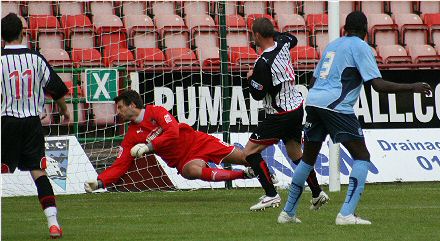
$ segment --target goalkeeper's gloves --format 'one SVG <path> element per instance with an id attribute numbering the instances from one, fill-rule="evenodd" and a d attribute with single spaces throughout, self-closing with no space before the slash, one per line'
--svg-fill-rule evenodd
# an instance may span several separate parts
<path id="1" fill-rule="evenodd" d="M 143 156 L 144 155 L 153 151 L 153 148 L 151 143 L 146 144 L 144 143 L 141 143 L 137 144 L 133 147 L 132 147 L 130 152 L 132 156 L 138 158 Z"/>
<path id="2" fill-rule="evenodd" d="M 91 193 L 95 190 L 102 188 L 104 188 L 104 186 L 101 180 L 90 180 L 84 183 L 84 188 L 87 193 Z"/>

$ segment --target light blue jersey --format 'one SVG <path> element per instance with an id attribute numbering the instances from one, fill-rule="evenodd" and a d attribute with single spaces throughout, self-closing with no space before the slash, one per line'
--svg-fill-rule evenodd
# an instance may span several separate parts
<path id="1" fill-rule="evenodd" d="M 354 114 L 353 107 L 359 96 L 362 84 L 370 80 L 382 77 L 380 73 L 372 51 L 369 45 L 358 37 L 354 36 L 346 36 L 335 40 L 328 44 L 323 54 L 321 59 L 316 68 L 313 75 L 316 79 L 314 84 L 308 94 L 306 105 L 311 106 L 328 109 L 334 111 L 345 114 Z"/>

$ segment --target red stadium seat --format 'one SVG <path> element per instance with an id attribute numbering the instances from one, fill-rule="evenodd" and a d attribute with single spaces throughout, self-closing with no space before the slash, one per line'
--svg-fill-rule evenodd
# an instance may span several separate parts
<path id="1" fill-rule="evenodd" d="M 237 31 L 247 31 L 246 24 L 246 23 L 243 17 L 239 15 L 226 15 L 225 17 L 227 30 L 230 31 L 230 30 Z M 218 21 L 215 23 L 219 24 L 218 19 L 217 17 L 216 21 Z"/>
<path id="2" fill-rule="evenodd" d="M 313 46 L 317 46 L 315 47 L 322 53 L 324 50 L 329 41 L 328 32 L 328 15 L 326 14 L 310 14 L 308 15 L 307 16 L 307 21 L 306 21 L 308 28 L 310 32 L 313 36 L 314 37 Z"/>
<path id="3" fill-rule="evenodd" d="M 68 2 L 60 1 L 59 4 L 59 15 L 63 16 L 76 15 L 84 15 L 85 13 L 85 3 L 83 2 Z"/>
<path id="4" fill-rule="evenodd" d="M 277 31 L 277 24 L 273 18 L 269 15 L 267 14 L 249 14 L 247 17 L 247 25 L 249 30 L 252 30 L 252 26 L 254 21 L 259 18 L 266 18 L 270 20 L 274 26 Z"/>
<path id="5" fill-rule="evenodd" d="M 121 48 L 113 47 L 108 47 L 104 49 L 104 56 L 103 58 L 105 66 L 109 67 L 114 66 L 135 66 L 136 62 L 133 55 L 131 51 L 126 48 L 119 47 Z"/>
<path id="6" fill-rule="evenodd" d="M 136 61 L 139 67 L 150 66 L 166 66 L 167 62 L 165 61 L 165 57 L 163 53 L 160 49 L 152 47 L 153 48 L 137 48 L 135 49 Z"/>
<path id="7" fill-rule="evenodd" d="M 339 11 L 340 15 L 345 15 L 345 16 L 352 12 L 356 10 L 355 7 L 355 1 L 340 1 L 339 4 Z M 344 23 L 341 25 L 339 26 L 343 26 L 345 24 L 345 20 L 344 18 Z"/>
<path id="8" fill-rule="evenodd" d="M 398 26 L 401 36 L 401 44 L 404 46 L 409 45 L 428 44 L 428 27 L 425 25 L 423 23 L 419 16 L 415 14 L 395 14 L 393 16 L 395 24 Z"/>
<path id="9" fill-rule="evenodd" d="M 152 14 L 156 17 L 160 15 L 174 15 L 176 14 L 175 7 L 175 3 L 172 1 L 154 1 L 151 3 L 152 7 Z"/>
<path id="10" fill-rule="evenodd" d="M 382 57 L 383 61 L 385 64 L 398 63 L 412 63 L 411 58 L 412 57 L 408 56 L 406 51 L 402 46 L 398 45 L 381 45 L 376 48 L 378 55 Z"/>
<path id="11" fill-rule="evenodd" d="M 21 13 L 19 4 L 18 0 L 17 2 L 11 2 L 13 1 L 5 2 L 3 1 L 1 2 L 2 18 L 4 17 L 8 14 L 12 12 L 13 13 L 18 14 L 16 15 L 21 15 Z"/>
<path id="12" fill-rule="evenodd" d="M 429 27 L 429 31 L 430 35 L 429 39 L 430 43 L 434 44 L 436 47 L 440 46 L 440 13 L 436 13 L 438 14 L 425 14 L 424 17 L 425 24 Z"/>
<path id="13" fill-rule="evenodd" d="M 225 13 L 226 17 L 228 15 L 237 15 L 238 13 L 238 5 L 236 1 L 225 1 Z M 217 12 L 218 14 L 218 9 Z"/>
<path id="14" fill-rule="evenodd" d="M 95 49 L 91 48 L 92 49 L 72 49 L 72 60 L 75 66 L 75 67 L 86 66 L 102 66 L 103 64 L 101 55 L 99 51 Z"/>
<path id="15" fill-rule="evenodd" d="M 305 15 L 306 16 L 310 14 L 322 14 L 327 13 L 327 11 L 325 5 L 325 1 L 299 1 L 298 4 L 299 11 Z"/>
<path id="16" fill-rule="evenodd" d="M 384 6 L 384 2 L 380 1 L 360 1 L 360 9 L 365 15 L 374 14 L 381 14 L 385 12 Z"/>
<path id="17" fill-rule="evenodd" d="M 407 48 L 408 52 L 412 59 L 413 63 L 423 63 L 436 62 L 440 62 L 440 56 L 438 55 L 433 47 L 429 45 L 412 45 Z"/>
<path id="18" fill-rule="evenodd" d="M 194 39 L 194 46 L 197 47 L 205 48 L 206 47 L 219 47 L 219 37 L 217 32 L 199 32 L 195 34 Z"/>
<path id="19" fill-rule="evenodd" d="M 368 14 L 367 17 L 369 33 L 369 40 L 371 44 L 375 46 L 384 45 L 394 45 L 398 44 L 398 27 L 394 23 L 390 16 L 386 14 Z"/>
<path id="20" fill-rule="evenodd" d="M 438 1 L 420 1 L 419 4 L 419 11 L 421 15 L 422 19 L 425 14 L 436 14 L 440 13 L 440 2 Z"/>
<path id="21" fill-rule="evenodd" d="M 267 2 L 263 1 L 246 1 L 243 3 L 244 11 L 244 16 L 246 17 L 252 14 L 267 14 Z"/>
<path id="22" fill-rule="evenodd" d="M 242 65 L 245 64 L 249 65 L 253 65 L 258 57 L 258 56 L 255 51 L 255 50 L 249 47 L 230 47 L 229 50 L 229 57 L 230 61 L 234 64 Z"/>
<path id="23" fill-rule="evenodd" d="M 388 10 L 392 15 L 397 14 L 405 14 L 413 13 L 414 11 L 414 2 L 410 1 L 389 1 L 388 4 L 389 8 Z"/>
<path id="24" fill-rule="evenodd" d="M 93 26 L 91 22 L 87 16 L 83 15 L 63 15 L 61 18 L 61 25 L 64 30 L 67 42 L 67 46 L 73 48 L 94 48 L 94 37 Z"/>
<path id="25" fill-rule="evenodd" d="M 249 33 L 247 32 L 228 32 L 226 38 L 227 45 L 230 47 L 248 47 L 249 45 L 249 37 L 248 39 Z"/>
<path id="26" fill-rule="evenodd" d="M 208 46 L 209 47 L 205 47 L 197 48 L 196 50 L 197 56 L 202 66 L 219 66 L 220 64 L 219 49 L 218 47 L 214 47 Z"/>
<path id="27" fill-rule="evenodd" d="M 43 15 L 39 16 L 30 16 L 29 18 L 30 28 L 31 34 L 33 39 L 38 39 L 37 33 L 45 33 L 49 34 L 52 33 L 56 34 L 61 33 L 60 30 L 60 26 L 56 17 L 54 16 Z"/>
<path id="28" fill-rule="evenodd" d="M 378 54 L 375 48 L 371 47 L 372 51 L 377 63 L 380 64 L 384 63 L 383 62 L 383 61 L 382 57 L 378 56 Z"/>
<path id="29" fill-rule="evenodd" d="M 172 67 L 183 66 L 189 66 L 198 65 L 199 63 L 193 51 L 192 51 L 188 48 L 168 48 L 165 52 L 166 59 L 168 63 L 168 65 Z"/>
<path id="30" fill-rule="evenodd" d="M 273 3 L 273 7 L 275 15 L 275 19 L 277 19 L 277 15 L 283 14 L 284 15 L 298 14 L 298 9 L 296 6 L 294 1 L 274 1 Z"/>
<path id="31" fill-rule="evenodd" d="M 160 34 L 163 46 L 166 48 L 189 48 L 189 42 L 190 38 L 189 36 L 189 32 L 182 18 L 176 15 L 158 15 L 154 19 L 155 24 Z"/>
<path id="32" fill-rule="evenodd" d="M 213 19 L 208 15 L 188 15 L 185 19 L 186 26 L 187 26 L 190 31 L 191 35 L 191 43 L 192 47 L 195 44 L 195 40 L 203 38 L 207 38 L 218 37 L 217 30 L 218 32 L 218 26 L 216 26 Z M 218 40 L 213 42 L 214 45 L 209 45 L 213 46 L 217 45 Z M 199 46 L 201 45 L 197 45 L 195 46 Z"/>
<path id="33" fill-rule="evenodd" d="M 93 117 L 92 119 L 95 124 L 100 125 L 112 125 L 116 123 L 115 121 L 116 113 L 116 108 L 115 104 L 111 103 L 92 103 L 91 106 Z"/>
<path id="34" fill-rule="evenodd" d="M 93 18 L 95 29 L 95 33 L 98 34 L 98 45 L 104 48 L 117 46 L 123 48 L 127 48 L 127 40 L 126 31 L 124 27 L 120 18 L 115 15 L 95 15 Z"/>
<path id="35" fill-rule="evenodd" d="M 122 12 L 125 18 L 134 15 L 132 16 L 138 15 L 142 15 L 146 16 L 147 12 L 147 4 L 146 2 L 138 1 L 122 1 Z"/>
<path id="36" fill-rule="evenodd" d="M 40 49 L 40 53 L 44 56 L 51 66 L 55 66 L 53 67 L 60 66 L 67 66 L 72 65 L 72 61 L 71 61 L 69 56 L 67 52 L 63 49 Z"/>
<path id="37" fill-rule="evenodd" d="M 156 42 L 157 42 L 157 33 L 155 30 L 154 24 L 150 17 L 149 17 L 145 15 L 126 15 L 124 18 L 124 25 L 128 32 L 129 40 L 129 45 L 132 46 L 136 46 L 135 41 L 140 40 L 141 40 L 146 36 L 153 37 L 148 40 L 152 40 Z"/>
<path id="38" fill-rule="evenodd" d="M 48 1 L 30 1 L 26 4 L 28 4 L 28 14 L 32 16 L 33 15 L 54 15 L 53 13 L 52 3 Z"/>
<path id="39" fill-rule="evenodd" d="M 184 1 L 183 4 L 183 11 L 186 16 L 187 17 L 191 15 L 209 15 L 209 2 L 205 1 Z"/>
<path id="40" fill-rule="evenodd" d="M 298 46 L 305 46 L 310 45 L 308 39 L 308 29 L 306 28 L 305 21 L 302 17 L 302 16 L 295 14 L 278 14 L 276 16 L 280 32 L 291 32 L 298 40 Z"/>
<path id="41" fill-rule="evenodd" d="M 317 50 L 312 47 L 308 46 L 296 46 L 290 50 L 291 57 L 293 63 L 302 64 L 317 64 L 319 61 L 319 54 Z"/>
<path id="42" fill-rule="evenodd" d="M 93 16 L 102 15 L 108 16 L 109 15 L 115 15 L 115 7 L 113 6 L 113 2 L 109 1 L 91 1 L 89 2 L 90 6 L 90 9 L 91 13 Z"/>

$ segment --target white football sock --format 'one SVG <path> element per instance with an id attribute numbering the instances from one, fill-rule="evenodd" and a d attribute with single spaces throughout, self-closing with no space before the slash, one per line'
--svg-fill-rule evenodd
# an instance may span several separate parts
<path id="1" fill-rule="evenodd" d="M 46 215 L 48 222 L 48 226 L 49 228 L 53 225 L 59 226 L 57 219 L 57 208 L 55 207 L 49 207 L 45 209 L 44 210 L 44 214 Z"/>

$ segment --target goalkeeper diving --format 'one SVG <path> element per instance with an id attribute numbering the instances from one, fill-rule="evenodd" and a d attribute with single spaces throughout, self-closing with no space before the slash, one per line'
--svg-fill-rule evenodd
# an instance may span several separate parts
<path id="1" fill-rule="evenodd" d="M 117 106 L 117 114 L 125 121 L 130 121 L 128 130 L 123 140 L 117 157 L 114 163 L 99 175 L 96 180 L 87 181 L 84 185 L 85 191 L 89 193 L 97 189 L 106 187 L 111 184 L 116 183 L 127 171 L 132 164 L 135 158 L 139 158 L 147 154 L 155 154 L 159 156 L 171 167 L 177 169 L 179 174 L 185 178 L 191 180 L 197 179 L 214 182 L 253 178 L 255 177 L 251 168 L 243 170 L 227 170 L 216 168 L 210 168 L 206 162 L 212 162 L 216 164 L 227 163 L 248 166 L 243 152 L 239 149 L 203 132 L 196 131 L 190 126 L 184 123 L 179 123 L 164 107 L 152 105 L 147 105 L 143 109 L 143 102 L 139 94 L 131 89 L 122 93 L 114 99 Z"/>

